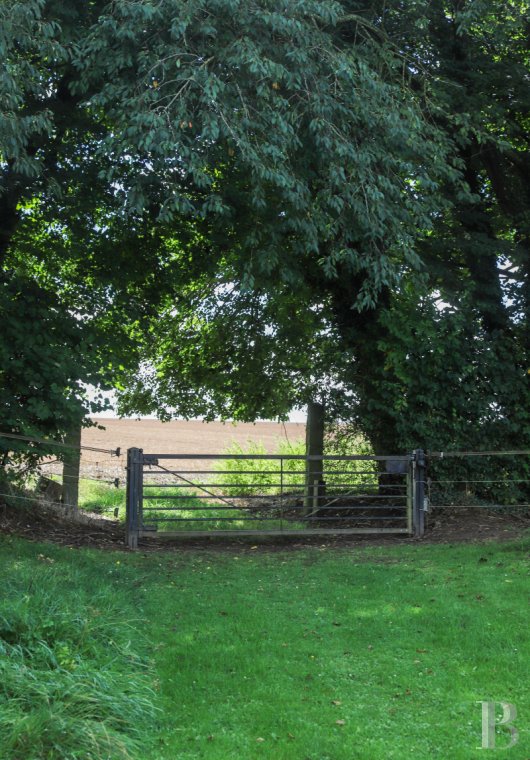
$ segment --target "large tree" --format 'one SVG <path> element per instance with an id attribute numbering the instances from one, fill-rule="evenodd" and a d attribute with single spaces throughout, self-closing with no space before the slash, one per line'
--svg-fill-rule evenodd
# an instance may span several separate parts
<path id="1" fill-rule="evenodd" d="M 420 267 L 401 256 L 394 261 L 398 279 L 383 278 L 376 300 L 359 302 L 359 293 L 366 289 L 367 271 L 356 267 L 352 255 L 334 260 L 334 276 L 324 276 L 311 255 L 304 257 L 293 288 L 270 272 L 259 278 L 259 287 L 250 296 L 235 271 L 227 267 L 211 281 L 205 297 L 195 291 L 195 304 L 202 303 L 202 314 L 182 334 L 183 310 L 169 307 L 146 344 L 146 355 L 151 361 L 148 385 L 124 397 L 127 406 L 134 409 L 175 406 L 178 412 L 190 413 L 207 403 L 209 413 L 236 415 L 246 418 L 283 411 L 294 398 L 309 400 L 316 392 L 329 393 L 331 377 L 337 393 L 356 403 L 348 410 L 381 454 L 415 445 L 480 448 L 487 439 L 490 446 L 517 448 L 526 445 L 530 435 L 528 415 L 528 331 L 529 289 L 528 213 L 529 183 L 528 116 L 530 112 L 528 30 L 525 3 L 490 0 L 482 2 L 424 2 L 366 6 L 362 31 L 385 47 L 391 39 L 402 56 L 410 90 L 422 91 L 425 114 L 445 135 L 443 143 L 459 173 L 439 174 L 440 206 L 433 210 L 423 229 L 416 230 L 416 246 Z M 340 28 L 341 45 L 354 51 L 359 41 L 358 6 L 351 4 Z M 215 297 L 215 282 L 232 283 L 228 297 Z M 422 182 L 412 182 L 417 199 L 421 200 Z M 178 346 L 191 344 L 198 350 L 179 353 Z M 325 236 L 319 244 L 323 257 L 330 240 Z M 384 258 L 393 247 L 378 241 Z M 229 324 L 228 340 L 223 341 L 222 329 Z M 186 388 L 187 402 L 183 403 L 178 391 Z M 290 314 L 281 311 L 281 304 L 290 304 Z M 196 398 L 192 388 L 202 389 Z"/>
<path id="2" fill-rule="evenodd" d="M 388 11 L 380 16 L 387 32 L 429 71 L 434 119 L 451 135 L 454 160 L 460 164 L 467 192 L 447 181 L 441 187 L 449 205 L 433 218 L 433 231 L 420 243 L 424 272 L 414 292 L 404 286 L 380 301 L 369 325 L 376 351 L 358 351 L 356 383 L 364 400 L 358 411 L 368 429 L 385 420 L 383 434 L 387 444 L 421 438 L 425 444 L 446 447 L 472 447 L 525 448 L 530 438 L 528 370 L 529 362 L 530 262 L 528 200 L 530 196 L 529 132 L 530 96 L 528 81 L 530 66 L 527 3 L 492 0 L 477 2 L 460 1 L 402 5 L 398 14 Z M 360 329 L 350 317 L 350 345 L 357 346 Z M 342 308 L 344 324 L 348 322 L 347 310 Z M 394 375 L 395 361 L 400 369 Z"/>
<path id="3" fill-rule="evenodd" d="M 423 100 L 398 48 L 355 8 L 332 2 L 235 2 L 227 0 L 175 0 L 74 4 L 53 0 L 5 1 L 0 36 L 0 263 L 7 288 L 16 275 L 21 303 L 39 288 L 58 303 L 57 333 L 67 354 L 72 348 L 73 327 L 100 338 L 84 342 L 87 361 L 93 344 L 99 346 L 91 357 L 114 382 L 146 320 L 196 277 L 209 272 L 214 281 L 228 255 L 234 277 L 245 292 L 264 287 L 296 288 L 310 270 L 313 280 L 334 283 L 340 270 L 354 282 L 352 305 L 360 309 L 375 304 L 382 289 L 392 284 L 403 265 L 416 266 L 415 236 L 429 225 L 435 202 L 435 176 L 458 177 L 445 155 L 446 137 L 423 114 Z M 31 341 L 21 355 L 4 333 L 3 356 L 34 368 L 38 358 Z M 62 421 L 63 409 L 50 401 L 46 419 Z M 22 415 L 2 422 L 23 429 L 28 421 Z M 104 354 L 104 339 L 111 337 L 113 324 L 121 327 Z M 79 363 L 80 382 L 94 377 Z M 58 383 L 66 388 L 75 386 L 70 374 Z M 72 398 L 79 408 L 79 393 Z"/>
<path id="4" fill-rule="evenodd" d="M 114 383 L 139 359 L 133 348 L 142 347 L 147 386 L 129 388 L 125 400 L 132 409 L 172 406 L 181 414 L 223 414 L 247 419 L 286 411 L 287 404 L 313 398 L 319 385 L 346 403 L 356 400 L 356 420 L 382 452 L 397 450 L 421 433 L 415 426 L 403 429 L 403 421 L 422 419 L 422 405 L 430 404 L 433 418 L 456 419 L 466 394 L 440 393 L 441 366 L 427 360 L 434 344 L 452 352 L 459 318 L 475 336 L 461 344 L 456 377 L 466 377 L 467 366 L 485 374 L 488 386 L 480 395 L 481 410 L 493 408 L 514 440 L 529 434 L 519 409 L 526 358 L 525 330 L 528 323 L 528 155 L 527 30 L 523 3 L 494 0 L 360 5 L 356 3 L 195 1 L 121 2 L 76 5 L 38 0 L 22 3 L 7 1 L 1 35 L 0 208 L 0 260 L 7 289 L 17 281 L 20 304 L 38 288 L 58 305 L 57 342 L 70 351 L 74 326 L 87 337 L 79 380 L 92 378 L 96 367 Z M 3 336 L 5 364 L 35 365 L 36 351 L 9 344 L 9 332 Z M 458 319 L 433 307 L 438 295 L 458 311 Z M 491 356 L 496 357 L 510 388 L 500 387 Z M 414 391 L 414 380 L 425 376 L 431 394 Z M 448 426 L 446 440 L 459 441 L 456 428 Z M 26 424 L 22 417 L 7 424 L 21 428 Z M 57 387 L 73 387 L 68 376 Z"/>

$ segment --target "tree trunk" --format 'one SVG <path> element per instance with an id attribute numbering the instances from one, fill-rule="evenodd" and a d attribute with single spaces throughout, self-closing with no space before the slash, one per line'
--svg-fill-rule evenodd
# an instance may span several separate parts
<path id="1" fill-rule="evenodd" d="M 4 195 L 0 194 L 0 271 L 2 270 L 11 241 L 16 229 L 19 220 L 19 216 L 17 210 L 17 203 L 15 199 L 11 197 L 7 193 Z"/>

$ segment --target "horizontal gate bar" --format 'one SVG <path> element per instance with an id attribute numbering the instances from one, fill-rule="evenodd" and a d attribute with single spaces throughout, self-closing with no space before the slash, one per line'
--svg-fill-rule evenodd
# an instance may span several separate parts
<path id="1" fill-rule="evenodd" d="M 220 530 L 204 532 L 205 531 L 165 531 L 161 533 L 145 530 L 140 531 L 139 536 L 143 538 L 156 537 L 157 539 L 164 538 L 199 538 L 223 536 L 237 537 L 246 536 L 253 536 L 257 538 L 263 536 L 275 537 L 284 536 L 295 536 L 302 537 L 306 536 L 333 535 L 398 534 L 409 534 L 409 530 L 402 528 L 350 528 L 346 529 L 296 530 L 264 530 L 260 531 L 246 530 Z"/>
<path id="2" fill-rule="evenodd" d="M 236 508 L 229 506 L 208 505 L 194 506 L 184 506 L 177 507 L 144 507 L 143 512 L 161 512 L 184 511 L 188 512 L 195 511 L 236 511 L 239 513 L 244 514 L 241 507 Z M 340 506 L 330 506 L 325 504 L 316 508 L 320 511 L 328 510 L 339 511 L 353 510 L 364 511 L 367 509 L 374 510 L 398 510 L 402 511 L 406 509 L 406 505 L 370 505 Z M 284 506 L 284 512 L 292 512 L 296 510 L 305 510 L 304 505 Z"/>
<path id="3" fill-rule="evenodd" d="M 198 508 L 185 509 L 173 508 L 164 509 L 162 515 L 160 510 L 146 508 L 144 512 L 149 513 L 153 512 L 156 513 L 154 517 L 149 517 L 149 521 L 164 522 L 174 519 L 182 520 L 193 519 L 201 519 L 205 521 L 210 521 L 219 519 L 240 520 L 250 519 L 267 520 L 283 520 L 287 521 L 292 520 L 302 521 L 310 519 L 318 519 L 339 521 L 346 522 L 353 520 L 368 519 L 380 520 L 381 519 L 405 519 L 402 515 L 406 512 L 404 508 L 379 508 L 379 513 L 387 509 L 395 511 L 400 511 L 398 515 L 371 516 L 367 516 L 362 513 L 367 510 L 358 510 L 362 514 L 335 515 L 328 516 L 319 514 L 306 513 L 294 514 L 263 514 L 247 517 L 245 513 L 232 515 L 226 518 L 215 515 L 209 515 L 199 518 L 178 517 L 174 518 L 165 517 L 166 513 L 186 513 L 197 512 L 201 513 L 205 511 Z M 230 511 L 230 508 L 221 508 L 216 511 Z"/>
<path id="4" fill-rule="evenodd" d="M 314 455 L 305 455 L 251 454 L 166 454 L 151 453 L 143 455 L 153 459 L 178 460 L 275 460 L 321 461 L 323 462 L 334 461 L 339 461 L 343 462 L 350 461 L 398 461 L 409 462 L 411 459 L 410 455 L 383 456 L 375 455 L 326 455 L 322 456 Z"/>
<path id="5" fill-rule="evenodd" d="M 263 475 L 263 470 L 213 470 L 181 469 L 172 471 L 164 468 L 163 470 L 152 470 L 148 464 L 144 464 L 146 474 L 153 475 L 161 475 L 168 474 L 177 475 L 181 474 L 186 475 L 203 475 L 207 474 L 218 475 L 236 474 L 259 475 Z M 339 470 L 322 468 L 323 475 L 371 475 L 378 478 L 385 476 L 397 476 L 405 477 L 405 473 L 397 473 L 381 472 L 377 470 Z M 284 476 L 305 475 L 305 468 L 298 470 L 283 470 Z M 269 476 L 279 475 L 283 472 L 280 467 L 276 470 L 266 471 Z"/>
<path id="6" fill-rule="evenodd" d="M 229 521 L 231 522 L 238 521 L 242 522 L 247 521 L 264 522 L 268 520 L 281 520 L 280 516 L 269 516 L 247 517 L 242 516 L 232 517 L 213 517 L 190 518 L 184 517 L 173 518 L 171 517 L 149 518 L 149 523 L 186 522 L 212 522 Z M 347 518 L 312 516 L 307 515 L 294 520 L 305 521 L 340 521 L 344 522 L 351 521 L 399 521 L 406 520 L 406 517 L 393 517 L 395 516 L 379 517 L 363 516 Z M 287 518 L 283 518 L 283 521 L 288 522 Z"/>
<path id="7" fill-rule="evenodd" d="M 171 495 L 152 495 L 144 494 L 144 500 L 154 501 L 197 500 L 203 501 L 210 500 L 221 500 L 223 496 L 197 494 Z M 269 500 L 271 499 L 280 500 L 280 494 L 241 495 L 231 494 L 224 494 L 231 500 Z M 351 496 L 354 498 L 388 499 L 388 496 L 382 496 L 366 494 L 356 494 Z M 407 499 L 406 495 L 394 495 L 392 499 Z M 325 496 L 317 496 L 316 499 L 329 499 L 332 495 L 328 494 Z M 347 498 L 348 494 L 341 494 L 337 498 Z"/>
<path id="8" fill-rule="evenodd" d="M 197 488 L 263 488 L 278 488 L 283 485 L 283 490 L 284 494 L 290 493 L 287 489 L 300 485 L 301 489 L 305 487 L 305 483 L 295 484 L 289 484 L 284 476 L 284 483 L 264 483 L 246 484 L 242 485 L 238 483 L 211 483 L 199 481 L 193 484 L 183 483 L 144 483 L 144 488 L 168 488 L 183 489 L 196 487 Z M 381 485 L 369 483 L 338 483 L 326 481 L 323 485 L 329 490 L 337 488 L 344 489 L 355 489 L 368 486 L 378 490 L 387 489 L 406 489 L 406 485 Z"/>

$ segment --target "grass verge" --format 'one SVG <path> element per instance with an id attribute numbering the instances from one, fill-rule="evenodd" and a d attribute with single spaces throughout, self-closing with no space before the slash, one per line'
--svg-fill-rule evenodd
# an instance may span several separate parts
<path id="1" fill-rule="evenodd" d="M 153 695 L 145 663 L 144 649 L 134 608 L 126 595 L 115 594 L 111 582 L 112 564 L 92 563 L 89 559 L 60 550 L 45 545 L 40 552 L 34 545 L 4 539 L 0 551 L 2 590 L 0 605 L 0 756 L 6 760 L 124 760 L 139 757 L 145 737 L 140 730 L 142 721 L 153 719 L 155 713 Z"/>

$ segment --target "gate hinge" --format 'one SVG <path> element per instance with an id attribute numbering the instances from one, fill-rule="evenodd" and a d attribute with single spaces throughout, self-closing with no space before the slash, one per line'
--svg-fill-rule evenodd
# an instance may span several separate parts
<path id="1" fill-rule="evenodd" d="M 153 466 L 157 466 L 158 464 L 158 460 L 156 457 L 149 455 L 145 455 L 144 453 L 143 458 L 143 463 L 144 465 Z"/>

